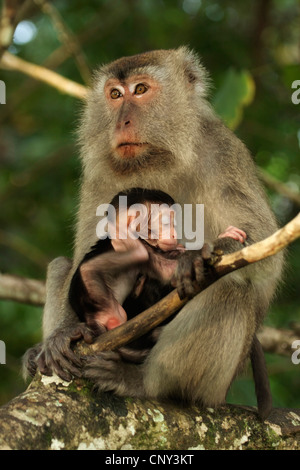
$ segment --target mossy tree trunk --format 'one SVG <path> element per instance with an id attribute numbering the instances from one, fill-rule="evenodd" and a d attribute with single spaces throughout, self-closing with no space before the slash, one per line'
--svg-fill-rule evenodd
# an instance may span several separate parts
<path id="1" fill-rule="evenodd" d="M 67 384 L 56 377 L 39 377 L 35 378 L 26 391 L 0 408 L 0 449 L 20 449 L 24 450 L 43 449 L 66 449 L 133 450 L 187 450 L 191 451 L 207 449 L 300 449 L 300 410 L 275 409 L 264 424 L 258 419 L 254 408 L 228 405 L 215 410 L 181 406 L 170 402 L 158 402 L 117 397 L 107 392 L 97 396 L 93 393 L 89 384 L 79 379 Z"/>

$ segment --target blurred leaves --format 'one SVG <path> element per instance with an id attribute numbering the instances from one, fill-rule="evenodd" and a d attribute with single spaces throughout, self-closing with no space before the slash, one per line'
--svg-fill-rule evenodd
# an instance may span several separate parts
<path id="1" fill-rule="evenodd" d="M 243 111 L 244 107 L 251 104 L 254 98 L 255 92 L 255 83 L 250 73 L 245 70 L 239 72 L 232 68 L 229 68 L 225 73 L 223 83 L 217 93 L 213 101 L 214 108 L 218 114 L 222 117 L 227 126 L 235 130 L 241 122 L 243 117 Z"/>

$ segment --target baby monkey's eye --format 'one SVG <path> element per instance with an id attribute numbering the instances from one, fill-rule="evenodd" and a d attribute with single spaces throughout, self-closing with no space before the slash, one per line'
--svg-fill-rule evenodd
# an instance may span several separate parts
<path id="1" fill-rule="evenodd" d="M 112 89 L 110 93 L 110 97 L 113 99 L 117 99 L 122 96 L 122 93 L 117 89 Z"/>
<path id="2" fill-rule="evenodd" d="M 145 85 L 141 83 L 137 85 L 135 89 L 135 94 L 144 94 L 148 89 L 149 88 Z"/>

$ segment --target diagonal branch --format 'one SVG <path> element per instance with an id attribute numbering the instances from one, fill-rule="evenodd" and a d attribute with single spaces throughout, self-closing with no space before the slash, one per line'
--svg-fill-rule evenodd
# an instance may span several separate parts
<path id="1" fill-rule="evenodd" d="M 81 99 L 85 99 L 87 94 L 87 87 L 84 86 L 66 78 L 44 67 L 30 63 L 8 52 L 4 52 L 0 62 L 0 67 L 21 72 L 45 83 L 57 89 L 62 92 Z"/>

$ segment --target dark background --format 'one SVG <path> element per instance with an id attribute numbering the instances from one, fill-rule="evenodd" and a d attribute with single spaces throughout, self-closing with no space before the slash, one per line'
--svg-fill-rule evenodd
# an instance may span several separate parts
<path id="1" fill-rule="evenodd" d="M 291 102 L 293 80 L 300 80 L 300 50 L 299 35 L 300 13 L 299 1 L 293 0 L 228 1 L 186 0 L 87 0 L 60 1 L 50 2 L 80 43 L 85 65 L 78 67 L 75 59 L 62 44 L 63 40 L 53 18 L 33 4 L 19 25 L 9 52 L 33 63 L 44 65 L 77 82 L 87 84 L 89 74 L 87 70 L 120 57 L 158 48 L 173 48 L 185 44 L 197 51 L 210 72 L 213 85 L 210 98 L 226 122 L 249 147 L 258 165 L 294 190 L 299 191 L 300 151 L 300 106 Z M 31 79 L 19 72 L 0 70 L 0 79 L 5 81 L 7 90 L 6 105 L 0 105 L 0 271 L 44 280 L 47 262 L 59 255 L 72 256 L 73 225 L 76 214 L 80 169 L 76 144 L 76 129 L 81 103 L 78 99 L 60 93 L 56 89 Z M 40 340 L 42 309 L 0 300 L 0 339 L 5 341 L 7 350 L 7 365 L 0 365 L 0 403 L 4 403 L 26 388 L 20 376 L 20 358 L 27 348 Z M 291 321 L 300 321 L 299 292 L 300 270 L 300 245 L 298 240 L 288 250 L 285 280 L 266 320 L 267 325 L 288 328 Z M 300 407 L 300 365 L 294 365 L 290 358 L 266 354 L 275 406 Z M 230 403 L 256 404 L 250 369 L 233 385 L 229 398 Z M 284 224 L 297 214 L 300 207 L 275 191 L 266 188 L 280 225 Z"/>

